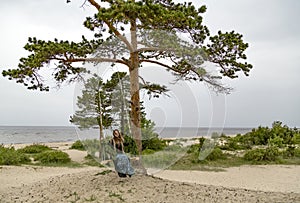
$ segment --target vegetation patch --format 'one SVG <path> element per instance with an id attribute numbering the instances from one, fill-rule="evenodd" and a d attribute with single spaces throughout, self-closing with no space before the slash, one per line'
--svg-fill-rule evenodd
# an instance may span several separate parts
<path id="1" fill-rule="evenodd" d="M 68 154 L 64 152 L 60 151 L 52 150 L 54 151 L 46 151 L 39 154 L 35 157 L 35 161 L 38 161 L 44 164 L 53 164 L 53 163 L 57 164 L 61 164 L 70 163 L 71 161 L 71 160 Z"/>
<path id="2" fill-rule="evenodd" d="M 279 159 L 279 154 L 280 156 L 279 150 L 277 147 L 271 146 L 273 147 L 268 147 L 264 149 L 260 148 L 261 149 L 255 149 L 247 151 L 244 156 L 244 159 L 248 161 L 258 162 L 261 161 L 275 161 Z"/>
<path id="3" fill-rule="evenodd" d="M 2 145 L 0 145 L 0 165 L 18 165 L 28 163 L 30 162 L 30 160 L 28 156 L 14 149 L 16 148 L 12 147 L 7 148 Z"/>
<path id="4" fill-rule="evenodd" d="M 52 150 L 51 148 L 45 145 L 35 144 L 31 145 L 30 145 L 20 149 L 18 149 L 19 152 L 29 154 L 33 154 L 40 153 L 46 151 Z"/>
<path id="5" fill-rule="evenodd" d="M 70 149 L 74 149 L 84 151 L 85 149 L 84 144 L 79 140 L 78 140 L 74 142 L 70 148 Z"/>

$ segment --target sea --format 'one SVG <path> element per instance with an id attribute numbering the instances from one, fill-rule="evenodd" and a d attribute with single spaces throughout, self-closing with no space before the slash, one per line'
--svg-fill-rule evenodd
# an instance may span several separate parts
<path id="1" fill-rule="evenodd" d="M 61 142 L 70 142 L 78 140 L 89 139 L 97 139 L 99 136 L 99 130 L 97 129 L 81 130 L 75 127 L 71 126 L 0 126 L 0 144 L 13 144 L 38 143 Z M 240 134 L 244 134 L 251 131 L 253 128 L 213 128 L 203 127 L 199 128 L 189 127 L 156 127 L 155 130 L 161 138 L 177 138 L 200 137 L 210 137 L 214 133 L 229 135 L 230 136 Z M 105 136 L 111 136 L 111 130 L 107 130 L 104 132 Z"/>

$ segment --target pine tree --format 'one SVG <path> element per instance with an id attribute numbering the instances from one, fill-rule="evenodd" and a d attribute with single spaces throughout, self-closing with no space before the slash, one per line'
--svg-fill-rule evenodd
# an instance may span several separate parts
<path id="1" fill-rule="evenodd" d="M 202 15 L 206 10 L 205 5 L 197 9 L 191 2 L 176 3 L 172 0 L 98 0 L 85 0 L 83 4 L 90 3 L 96 10 L 95 15 L 86 19 L 83 25 L 95 33 L 95 39 L 89 41 L 83 36 L 81 42 L 60 41 L 56 39 L 52 41 L 47 41 L 30 38 L 24 48 L 31 53 L 28 57 L 21 58 L 17 69 L 9 69 L 2 72 L 3 76 L 7 76 L 11 79 L 15 79 L 17 83 L 22 83 L 29 89 L 38 89 L 42 91 L 48 91 L 49 87 L 44 83 L 39 73 L 42 67 L 46 67 L 52 61 L 56 61 L 56 67 L 53 73 L 54 78 L 59 84 L 65 81 L 74 81 L 82 74 L 88 72 L 82 67 L 76 67 L 77 62 L 109 62 L 122 65 L 128 68 L 130 80 L 131 129 L 140 154 L 142 149 L 141 135 L 140 98 L 139 68 L 146 64 L 150 64 L 160 66 L 173 73 L 177 80 L 188 80 L 203 81 L 216 91 L 228 93 L 232 90 L 220 82 L 223 77 L 238 78 L 237 72 L 243 72 L 247 77 L 252 66 L 244 61 L 247 59 L 245 51 L 249 45 L 242 40 L 242 35 L 233 31 L 224 33 L 220 31 L 214 36 L 210 36 L 209 30 L 203 23 Z M 145 81 L 148 91 L 161 93 L 167 91 L 166 87 L 159 86 Z M 205 69 L 204 62 L 208 62 L 218 66 L 218 73 L 213 73 Z M 190 44 L 180 38 L 177 34 L 182 34 L 190 38 Z M 171 63 L 165 63 L 166 58 Z"/>

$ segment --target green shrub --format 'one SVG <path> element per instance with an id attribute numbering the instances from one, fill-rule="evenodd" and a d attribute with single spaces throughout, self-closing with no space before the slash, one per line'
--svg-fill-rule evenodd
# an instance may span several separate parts
<path id="1" fill-rule="evenodd" d="M 278 147 L 274 146 L 270 146 L 265 149 L 255 149 L 247 151 L 244 156 L 244 159 L 248 161 L 253 161 L 257 162 L 262 161 L 274 161 L 278 159 L 280 154 L 279 151 Z"/>
<path id="2" fill-rule="evenodd" d="M 295 153 L 294 156 L 298 158 L 300 158 L 300 148 L 296 148 L 298 149 L 295 149 Z"/>
<path id="3" fill-rule="evenodd" d="M 204 137 L 200 137 L 202 138 L 199 138 L 199 144 L 195 144 L 191 145 L 187 151 L 188 154 L 193 153 L 197 155 L 199 155 L 200 150 L 202 149 L 203 145 L 206 140 Z"/>
<path id="4" fill-rule="evenodd" d="M 19 165 L 21 164 L 30 162 L 30 160 L 28 156 L 20 152 L 15 150 L 14 147 L 6 148 L 1 145 L 0 146 L 0 165 Z"/>
<path id="5" fill-rule="evenodd" d="M 226 155 L 224 154 L 220 148 L 216 147 L 212 150 L 212 151 L 206 158 L 206 160 L 213 161 L 221 159 L 226 159 Z"/>
<path id="6" fill-rule="evenodd" d="M 156 153 L 155 152 L 155 150 L 150 149 L 146 149 L 142 151 L 142 155 L 147 155 Z"/>
<path id="7" fill-rule="evenodd" d="M 295 133 L 292 139 L 292 143 L 295 144 L 300 144 L 300 132 L 296 133 Z M 296 132 L 296 129 L 295 130 Z"/>
<path id="8" fill-rule="evenodd" d="M 300 143 L 300 130 L 296 128 L 290 128 L 286 125 L 282 125 L 282 122 L 278 121 L 274 121 L 272 125 L 272 128 L 264 127 L 259 126 L 257 129 L 252 129 L 252 131 L 248 133 L 241 137 L 239 141 L 245 145 L 266 145 L 270 143 L 268 142 L 272 142 L 277 146 L 286 145 L 290 145 Z"/>
<path id="9" fill-rule="evenodd" d="M 80 140 L 78 140 L 74 142 L 70 148 L 71 149 L 81 150 L 84 151 L 85 149 L 84 145 L 83 144 Z"/>
<path id="10" fill-rule="evenodd" d="M 163 149 L 167 146 L 166 141 L 157 137 L 154 137 L 149 139 L 143 140 L 142 139 L 142 144 L 143 150 L 146 149 L 150 149 L 155 151 L 159 151 Z"/>
<path id="11" fill-rule="evenodd" d="M 157 137 L 155 137 L 151 138 L 142 140 L 142 151 L 144 151 L 148 149 L 151 150 L 155 151 L 159 151 L 163 149 L 167 146 L 166 141 L 161 139 Z M 138 154 L 138 152 L 136 144 L 133 138 L 129 136 L 124 136 L 124 151 L 131 154 L 136 155 Z"/>
<path id="12" fill-rule="evenodd" d="M 172 144 L 164 148 L 164 151 L 183 151 L 184 150 L 181 145 L 177 144 Z"/>
<path id="13" fill-rule="evenodd" d="M 132 155 L 137 155 L 138 153 L 137 147 L 135 142 L 133 138 L 129 136 L 124 136 L 124 151 L 127 153 L 134 154 Z"/>
<path id="14" fill-rule="evenodd" d="M 250 161 L 260 161 L 264 160 L 264 159 L 265 150 L 263 149 L 252 149 L 254 150 L 250 150 L 245 153 L 244 158 L 245 160 Z"/>
<path id="15" fill-rule="evenodd" d="M 200 144 L 194 144 L 192 145 L 191 145 L 187 151 L 188 155 L 189 154 L 193 153 L 198 154 L 201 148 Z"/>
<path id="16" fill-rule="evenodd" d="M 293 146 L 288 146 L 282 153 L 283 157 L 286 158 L 293 158 L 297 157 L 295 158 L 300 158 L 300 148 L 297 148 Z"/>
<path id="17" fill-rule="evenodd" d="M 270 146 L 265 149 L 265 153 L 264 160 L 267 161 L 274 161 L 278 159 L 280 154 L 278 147 L 274 146 Z"/>
<path id="18" fill-rule="evenodd" d="M 244 143 L 241 137 L 242 136 L 238 136 L 234 137 L 231 137 L 227 138 L 227 142 L 223 145 L 218 147 L 223 150 L 227 150 L 231 151 L 238 150 L 251 149 L 251 144 L 250 146 L 249 142 Z"/>
<path id="19" fill-rule="evenodd" d="M 36 144 L 32 144 L 34 145 L 30 145 L 25 147 L 18 150 L 19 152 L 24 153 L 31 154 L 40 153 L 44 151 L 46 151 L 53 150 L 49 147 L 44 145 Z"/>
<path id="20" fill-rule="evenodd" d="M 273 145 L 281 148 L 282 146 L 283 148 L 283 143 L 284 139 L 276 135 L 275 136 L 274 138 L 270 138 L 268 141 L 269 146 L 270 145 Z"/>
<path id="21" fill-rule="evenodd" d="M 291 158 L 295 156 L 295 147 L 293 146 L 289 146 L 283 151 L 282 152 L 283 158 Z"/>
<path id="22" fill-rule="evenodd" d="M 199 161 L 199 160 L 201 161 L 205 160 L 214 161 L 220 159 L 226 159 L 226 156 L 219 147 L 215 147 L 215 145 L 213 141 L 211 141 L 207 140 L 204 144 L 205 139 L 202 139 L 201 143 L 200 141 L 200 144 L 191 145 L 191 146 L 187 152 L 188 154 L 192 154 L 192 158 L 195 163 Z"/>
<path id="23" fill-rule="evenodd" d="M 54 151 L 46 151 L 39 154 L 35 157 L 35 160 L 45 164 L 58 163 L 68 163 L 72 160 L 68 157 L 70 156 L 66 153 L 61 151 L 52 150 Z"/>

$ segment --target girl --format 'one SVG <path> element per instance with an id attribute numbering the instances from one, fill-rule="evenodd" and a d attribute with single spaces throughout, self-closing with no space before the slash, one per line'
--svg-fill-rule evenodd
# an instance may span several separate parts
<path id="1" fill-rule="evenodd" d="M 114 130 L 113 131 L 113 137 L 111 141 L 112 146 L 113 146 L 115 151 L 118 153 L 124 153 L 124 139 L 120 132 L 118 132 L 120 131 L 116 129 Z"/>

